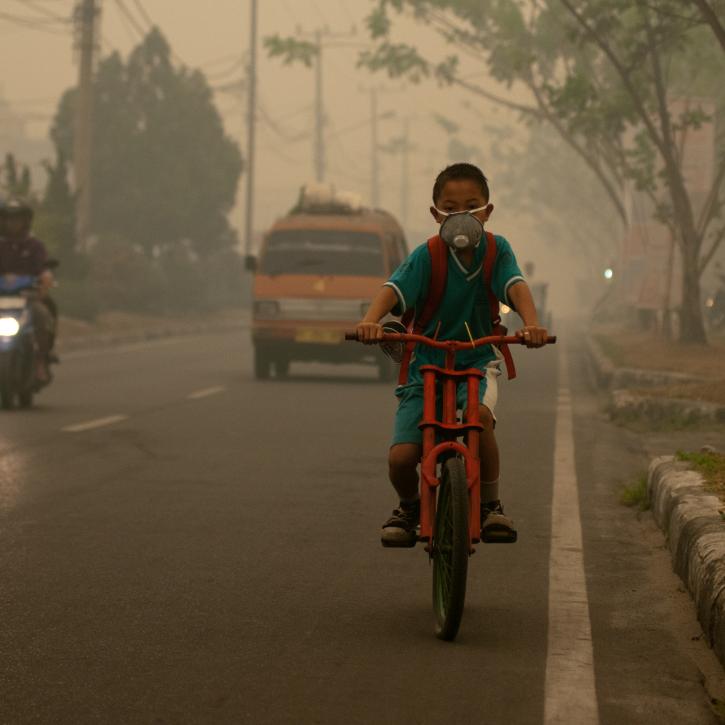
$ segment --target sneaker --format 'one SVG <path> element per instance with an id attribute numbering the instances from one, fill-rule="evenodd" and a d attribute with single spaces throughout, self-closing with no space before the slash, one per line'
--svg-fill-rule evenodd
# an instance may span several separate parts
<path id="1" fill-rule="evenodd" d="M 381 535 L 381 542 L 384 547 L 411 547 L 415 546 L 418 536 L 417 528 L 420 520 L 420 501 L 409 504 L 401 502 L 399 508 L 394 510 L 391 517 L 383 524 Z"/>
<path id="2" fill-rule="evenodd" d="M 391 359 L 396 363 L 401 363 L 405 352 L 405 343 L 401 342 L 380 342 L 380 349 Z M 396 333 L 405 334 L 408 330 L 402 323 L 396 320 L 391 320 L 382 325 L 384 333 Z"/>
<path id="3" fill-rule="evenodd" d="M 482 542 L 487 543 L 515 543 L 517 539 L 517 532 L 511 519 L 505 515 L 500 501 L 496 500 L 481 505 L 481 516 L 482 524 L 480 537 Z"/>

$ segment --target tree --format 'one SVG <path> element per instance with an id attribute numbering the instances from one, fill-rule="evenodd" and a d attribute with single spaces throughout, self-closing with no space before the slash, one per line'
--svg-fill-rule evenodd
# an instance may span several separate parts
<path id="1" fill-rule="evenodd" d="M 44 166 L 47 176 L 46 186 L 36 214 L 35 229 L 39 237 L 45 241 L 52 253 L 62 261 L 64 271 L 77 275 L 80 271 L 81 264 L 76 248 L 75 225 L 75 199 L 68 180 L 68 165 L 66 160 L 61 154 L 57 154 L 55 162 L 44 161 Z"/>
<path id="2" fill-rule="evenodd" d="M 720 0 L 712 4 L 707 0 L 693 0 L 704 21 L 708 24 L 725 53 L 725 26 L 721 20 L 725 11 L 725 4 Z"/>
<path id="3" fill-rule="evenodd" d="M 225 135 L 220 117 L 213 103 L 211 90 L 202 72 L 173 66 L 169 44 L 155 27 L 125 62 L 116 52 L 100 62 L 94 86 L 94 94 L 91 232 L 99 238 L 125 239 L 143 249 L 148 256 L 155 256 L 182 242 L 190 243 L 195 253 L 204 257 L 234 244 L 235 237 L 226 217 L 235 202 L 237 184 L 242 170 L 242 159 L 238 146 Z M 75 90 L 68 90 L 61 100 L 51 133 L 56 148 L 63 158 L 72 158 Z"/>
<path id="4" fill-rule="evenodd" d="M 431 76 L 519 112 L 527 122 L 549 124 L 597 179 L 614 213 L 624 224 L 628 221 L 622 188 L 626 181 L 650 198 L 658 219 L 670 227 L 682 255 L 683 297 L 681 312 L 681 340 L 704 343 L 705 336 L 700 299 L 700 277 L 725 237 L 725 223 L 722 216 L 725 155 L 721 148 L 710 188 L 702 204 L 697 204 L 687 186 L 680 149 L 687 132 L 713 120 L 697 102 L 676 115 L 670 102 L 673 89 L 666 69 L 687 62 L 690 43 L 704 20 L 693 12 L 682 13 L 682 5 L 674 0 L 657 0 L 655 13 L 645 0 L 548 0 L 533 3 L 523 0 L 379 0 L 367 23 L 378 47 L 361 55 L 361 63 L 372 70 L 385 70 L 393 76 L 407 76 L 416 81 Z M 461 56 L 455 53 L 434 63 L 412 46 L 391 41 L 391 11 L 410 12 L 415 19 L 434 29 L 476 62 L 485 64 L 489 75 L 509 88 L 522 85 L 529 93 L 530 103 L 515 102 L 471 81 L 461 70 Z"/>
<path id="5" fill-rule="evenodd" d="M 32 194 L 32 186 L 30 168 L 26 165 L 19 165 L 13 154 L 9 153 L 6 155 L 4 163 L 0 165 L 0 188 L 5 196 L 12 197 L 18 197 L 30 202 Z"/>

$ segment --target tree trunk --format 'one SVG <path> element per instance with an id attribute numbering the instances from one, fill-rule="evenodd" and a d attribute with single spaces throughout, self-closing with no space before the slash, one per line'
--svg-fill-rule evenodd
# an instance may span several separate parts
<path id="1" fill-rule="evenodd" d="M 700 284 L 700 276 L 697 253 L 693 249 L 693 245 L 688 245 L 682 251 L 682 306 L 680 312 L 679 341 L 685 343 L 706 344 L 707 340 L 704 323 Z"/>

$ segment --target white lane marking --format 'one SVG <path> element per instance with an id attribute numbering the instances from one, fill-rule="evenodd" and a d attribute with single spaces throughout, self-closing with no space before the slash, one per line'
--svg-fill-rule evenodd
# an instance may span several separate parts
<path id="1" fill-rule="evenodd" d="M 578 488 L 575 465 L 572 404 L 568 381 L 569 369 L 565 350 L 562 345 L 559 350 L 559 394 L 557 409 L 553 479 L 552 522 L 549 570 L 549 618 L 545 689 L 545 725 L 561 725 L 573 723 L 595 725 L 599 722 L 588 597 L 583 557 L 583 550 Z"/>
<path id="2" fill-rule="evenodd" d="M 216 386 L 200 390 L 199 390 L 188 395 L 187 398 L 191 400 L 195 400 L 204 398 L 221 393 L 226 389 L 222 386 Z"/>
<path id="3" fill-rule="evenodd" d="M 76 433 L 87 431 L 112 425 L 125 420 L 129 417 L 125 415 L 114 415 L 77 424 L 65 427 L 61 429 L 63 432 Z"/>

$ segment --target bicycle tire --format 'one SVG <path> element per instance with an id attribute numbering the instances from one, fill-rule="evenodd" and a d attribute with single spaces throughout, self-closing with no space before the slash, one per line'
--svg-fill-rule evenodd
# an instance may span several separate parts
<path id="1" fill-rule="evenodd" d="M 457 635 L 463 614 L 466 590 L 468 562 L 470 552 L 468 488 L 464 463 L 460 458 L 451 458 L 444 462 L 437 498 L 435 525 L 432 547 L 433 571 L 433 607 L 436 619 L 436 637 L 451 642 Z"/>

